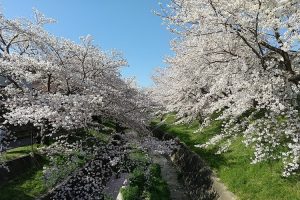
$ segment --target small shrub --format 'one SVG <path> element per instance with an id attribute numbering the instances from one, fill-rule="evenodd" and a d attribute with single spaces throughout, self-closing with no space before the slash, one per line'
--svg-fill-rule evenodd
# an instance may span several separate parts
<path id="1" fill-rule="evenodd" d="M 130 186 L 138 186 L 142 188 L 144 186 L 145 182 L 145 176 L 143 171 L 139 169 L 135 169 L 131 175 L 129 179 L 130 181 Z"/>
<path id="2" fill-rule="evenodd" d="M 138 186 L 129 186 L 125 188 L 123 188 L 122 187 L 121 192 L 123 196 L 123 198 L 125 200 L 140 200 L 139 195 L 140 197 L 140 190 Z"/>

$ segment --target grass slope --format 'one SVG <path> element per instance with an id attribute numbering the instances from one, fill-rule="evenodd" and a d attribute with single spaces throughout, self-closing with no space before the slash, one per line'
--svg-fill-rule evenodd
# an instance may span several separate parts
<path id="1" fill-rule="evenodd" d="M 46 192 L 46 188 L 44 184 L 43 183 L 43 174 L 41 169 L 32 169 L 24 174 L 0 187 L 0 200 L 32 200 L 36 198 L 38 196 Z"/>
<path id="2" fill-rule="evenodd" d="M 231 191 L 235 193 L 241 200 L 300 200 L 300 177 L 298 176 L 291 177 L 286 179 L 281 177 L 282 165 L 280 161 L 265 162 L 254 165 L 250 165 L 250 159 L 252 155 L 252 150 L 244 146 L 241 141 L 241 137 L 236 139 L 228 152 L 220 155 L 215 155 L 216 149 L 202 149 L 194 147 L 194 145 L 204 143 L 215 134 L 221 132 L 221 122 L 217 120 L 213 121 L 209 126 L 205 128 L 199 133 L 194 133 L 198 128 L 198 124 L 194 123 L 190 125 L 174 125 L 175 119 L 174 115 L 167 115 L 165 122 L 160 128 L 160 129 L 178 137 L 183 142 L 191 149 L 200 155 L 213 169 L 217 175 Z M 158 124 L 159 120 L 154 120 L 152 124 L 154 126 Z"/>
<path id="3" fill-rule="evenodd" d="M 28 155 L 33 151 L 34 152 L 38 151 L 36 150 L 38 146 L 37 144 L 32 145 L 34 146 L 29 145 L 27 146 L 19 147 L 12 149 L 11 149 L 4 153 L 4 155 L 2 155 L 5 161 L 7 161 L 18 158 Z"/>
<path id="4" fill-rule="evenodd" d="M 25 172 L 20 176 L 4 184 L 0 185 L 0 200 L 30 200 L 35 199 L 47 191 L 49 186 L 46 185 L 43 174 L 43 170 L 40 168 L 33 168 Z M 11 149 L 4 153 L 3 157 L 5 161 L 7 161 L 24 156 L 28 155 L 33 152 L 36 152 L 39 145 L 34 144 L 32 149 L 31 145 Z M 93 130 L 87 130 L 88 136 L 93 136 L 97 139 L 105 143 L 109 142 L 111 130 L 107 129 L 106 131 L 101 131 L 101 132 Z M 63 180 L 67 176 L 74 170 L 73 170 L 66 174 L 63 170 L 62 173 L 58 172 L 59 178 L 55 181 Z M 74 167 L 76 168 L 84 165 L 85 160 L 81 160 L 83 162 L 75 163 Z M 46 166 L 48 162 L 46 158 L 40 165 Z M 57 156 L 58 161 L 64 158 L 60 156 Z"/>

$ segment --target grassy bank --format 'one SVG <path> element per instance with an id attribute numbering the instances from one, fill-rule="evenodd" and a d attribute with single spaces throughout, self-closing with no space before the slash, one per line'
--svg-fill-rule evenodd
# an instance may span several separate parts
<path id="1" fill-rule="evenodd" d="M 241 141 L 241 138 L 237 138 L 233 143 L 228 152 L 217 156 L 215 153 L 217 149 L 202 149 L 194 147 L 194 145 L 204 143 L 215 134 L 220 132 L 222 123 L 217 120 L 213 121 L 210 125 L 198 133 L 194 133 L 198 128 L 198 123 L 194 123 L 190 125 L 174 125 L 175 119 L 174 115 L 167 115 L 165 122 L 160 128 L 160 129 L 178 137 L 183 142 L 191 149 L 200 155 L 212 168 L 225 185 L 242 200 L 300 200 L 300 176 L 295 176 L 288 178 L 281 178 L 282 167 L 282 163 L 279 161 L 266 162 L 253 165 L 250 164 L 252 154 L 252 150 L 244 146 Z M 156 120 L 152 123 L 153 126 L 157 125 L 160 121 Z"/>
<path id="2" fill-rule="evenodd" d="M 61 170 L 58 169 L 56 174 L 51 178 L 50 182 L 45 180 L 43 174 L 43 166 L 46 167 L 50 164 L 46 157 L 42 157 L 45 159 L 36 166 L 26 171 L 21 175 L 11 180 L 4 184 L 0 185 L 0 200 L 31 200 L 35 199 L 45 193 L 50 189 L 60 182 L 71 173 L 76 169 L 83 166 L 90 157 L 83 157 L 76 162 L 72 162 L 70 165 L 68 162 L 66 167 L 66 160 L 69 160 L 62 154 L 61 154 L 54 157 L 53 162 L 56 162 L 57 166 L 63 167 L 65 169 Z M 34 144 L 32 147 L 31 145 L 27 146 L 19 147 L 9 150 L 2 155 L 4 161 L 7 161 L 28 155 L 34 152 L 37 153 L 40 145 Z M 109 142 L 110 138 L 111 129 L 106 129 L 100 132 L 95 130 L 86 130 L 86 132 L 82 132 L 82 137 L 94 137 L 95 140 L 101 141 L 105 144 Z M 76 152 L 73 153 L 76 154 Z"/>
<path id="3" fill-rule="evenodd" d="M 46 192 L 46 187 L 44 183 L 42 169 L 37 168 L 33 168 L 20 176 L 8 182 L 0 187 L 0 200 L 32 200 L 36 198 L 38 196 Z"/>
<path id="4" fill-rule="evenodd" d="M 4 153 L 2 156 L 5 161 L 13 160 L 14 159 L 29 155 L 30 153 L 37 152 L 37 149 L 38 145 L 36 144 L 32 145 L 31 147 L 31 145 L 19 147 L 11 149 Z"/>

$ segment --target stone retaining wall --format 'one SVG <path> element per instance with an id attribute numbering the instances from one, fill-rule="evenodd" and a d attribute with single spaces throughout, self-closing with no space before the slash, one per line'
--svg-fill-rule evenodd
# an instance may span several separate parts
<path id="1" fill-rule="evenodd" d="M 62 182 L 53 189 L 43 196 L 38 199 L 41 200 L 49 200 L 70 199 L 74 199 L 83 200 L 91 198 L 96 200 L 97 199 L 103 199 L 102 193 L 103 187 L 112 175 L 112 171 L 109 167 L 109 159 L 101 159 L 95 159 L 89 162 L 82 168 L 78 170 L 73 173 Z"/>
<path id="2" fill-rule="evenodd" d="M 88 162 L 81 168 L 75 171 L 62 182 L 55 187 L 46 194 L 39 198 L 39 200 L 59 200 L 63 199 L 82 200 L 100 200 L 104 199 L 103 189 L 113 174 L 121 173 L 120 168 L 122 163 L 126 162 L 126 147 L 120 144 L 120 141 L 113 140 L 110 144 L 101 146 L 100 147 L 99 151 L 97 151 L 94 159 Z M 111 161 L 115 159 L 115 157 L 119 159 L 116 165 L 112 165 Z"/>
<path id="3" fill-rule="evenodd" d="M 186 145 L 179 141 L 179 147 L 171 156 L 171 160 L 177 167 L 179 172 L 181 173 L 184 184 L 188 193 L 193 200 L 212 200 L 216 199 L 221 200 L 232 200 L 237 198 L 229 191 L 227 190 L 225 186 L 217 180 L 210 168 L 200 156 L 189 149 Z M 164 140 L 175 139 L 175 137 L 169 134 L 162 131 L 158 128 L 152 129 L 153 136 L 159 139 Z"/>
<path id="4" fill-rule="evenodd" d="M 177 167 L 182 176 L 182 179 L 189 195 L 193 200 L 212 200 L 217 199 L 217 194 L 213 188 L 212 172 L 202 159 L 196 154 L 188 149 L 184 144 L 180 144 L 180 148 L 172 154 L 171 159 L 172 161 Z"/>

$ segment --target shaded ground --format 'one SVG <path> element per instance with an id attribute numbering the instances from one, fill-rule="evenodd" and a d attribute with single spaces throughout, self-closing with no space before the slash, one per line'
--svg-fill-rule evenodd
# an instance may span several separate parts
<path id="1" fill-rule="evenodd" d="M 18 140 L 10 142 L 8 148 L 8 149 L 12 149 L 17 147 L 28 146 L 26 145 L 31 145 L 31 139 L 30 137 L 28 138 L 18 139 Z"/>

